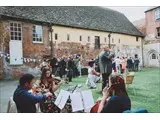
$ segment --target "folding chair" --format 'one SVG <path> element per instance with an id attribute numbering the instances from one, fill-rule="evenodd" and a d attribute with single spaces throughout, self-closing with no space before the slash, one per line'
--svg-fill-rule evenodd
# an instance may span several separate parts
<path id="1" fill-rule="evenodd" d="M 126 87 L 128 90 L 129 86 L 129 85 L 133 83 L 134 76 L 134 72 L 130 72 L 128 73 L 130 74 L 126 75 L 125 80 Z M 134 86 L 133 88 L 135 96 L 136 95 L 136 91 Z"/>
<path id="2" fill-rule="evenodd" d="M 17 109 L 16 104 L 13 99 L 13 97 L 10 97 L 8 104 L 7 113 L 17 113 L 18 112 Z"/>

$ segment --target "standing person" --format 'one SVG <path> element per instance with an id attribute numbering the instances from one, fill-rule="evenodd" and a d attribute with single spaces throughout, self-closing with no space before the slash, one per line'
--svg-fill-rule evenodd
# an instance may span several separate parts
<path id="1" fill-rule="evenodd" d="M 121 60 L 119 59 L 119 55 L 115 60 L 116 67 L 117 73 L 120 73 L 120 68 Z"/>
<path id="2" fill-rule="evenodd" d="M 56 57 L 53 57 L 50 61 L 50 65 L 52 68 L 52 74 L 54 74 L 54 76 L 57 69 L 57 63 L 58 61 Z"/>
<path id="3" fill-rule="evenodd" d="M 130 110 L 131 108 L 131 101 L 127 93 L 127 91 L 125 85 L 124 78 L 120 75 L 111 75 L 110 78 L 109 83 L 109 87 L 105 87 L 103 91 L 103 97 L 99 105 L 98 112 L 105 113 L 121 113 L 127 110 Z"/>
<path id="4" fill-rule="evenodd" d="M 77 56 L 76 56 L 73 61 L 74 61 L 74 66 L 75 76 L 76 78 L 79 74 L 78 73 L 78 67 L 79 61 Z"/>
<path id="5" fill-rule="evenodd" d="M 43 95 L 37 95 L 29 92 L 29 90 L 31 90 L 33 86 L 34 80 L 33 81 L 34 77 L 34 76 L 30 74 L 25 74 L 20 78 L 19 83 L 19 85 L 15 91 L 13 97 L 14 102 L 16 103 L 17 111 L 20 113 L 36 113 L 36 104 L 40 102 L 44 102 L 47 98 L 48 97 L 53 95 L 50 93 L 49 92 Z"/>
<path id="6" fill-rule="evenodd" d="M 132 60 L 132 58 L 130 56 L 127 60 L 127 67 L 129 72 L 133 71 L 132 70 L 133 65 Z"/>
<path id="7" fill-rule="evenodd" d="M 94 68 L 94 61 L 89 61 L 88 64 L 89 65 L 88 72 L 88 78 L 86 82 L 87 86 L 91 89 L 96 89 L 97 85 L 96 84 L 100 79 L 99 75 L 100 77 L 100 73 L 96 72 Z"/>
<path id="8" fill-rule="evenodd" d="M 73 69 L 74 65 L 73 58 L 74 57 L 70 56 L 67 63 L 67 75 L 69 82 L 72 82 L 73 73 Z"/>
<path id="9" fill-rule="evenodd" d="M 126 69 L 126 61 L 125 57 L 122 57 L 122 69 L 121 73 L 124 74 Z"/>
<path id="10" fill-rule="evenodd" d="M 64 77 L 62 76 L 65 75 L 66 63 L 64 55 L 60 61 L 58 67 L 59 65 L 59 74 L 60 78 Z"/>
<path id="11" fill-rule="evenodd" d="M 116 71 L 116 66 L 115 59 L 113 59 L 112 62 L 112 68 L 115 73 Z"/>
<path id="12" fill-rule="evenodd" d="M 96 57 L 95 62 L 98 63 L 100 69 L 100 73 L 102 73 L 102 91 L 107 84 L 108 84 L 109 80 L 109 76 L 112 72 L 112 60 L 114 57 L 114 55 L 109 48 L 110 47 L 104 47 L 104 49 L 100 52 L 98 56 Z"/>
<path id="13" fill-rule="evenodd" d="M 82 69 L 81 71 L 82 68 L 81 63 L 81 59 L 79 55 L 78 60 L 78 68 L 80 78 L 82 75 Z"/>
<path id="14" fill-rule="evenodd" d="M 138 71 L 139 65 L 140 62 L 138 58 L 136 57 L 134 61 L 135 66 L 134 64 L 135 68 L 135 71 Z"/>
<path id="15" fill-rule="evenodd" d="M 135 63 L 133 56 L 131 59 L 132 59 L 132 71 L 136 70 L 135 69 L 135 65 L 134 67 Z"/>

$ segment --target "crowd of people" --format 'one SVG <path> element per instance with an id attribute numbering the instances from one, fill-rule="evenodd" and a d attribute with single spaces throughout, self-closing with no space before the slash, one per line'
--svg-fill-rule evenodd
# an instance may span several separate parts
<path id="1" fill-rule="evenodd" d="M 55 57 L 49 60 L 44 60 L 40 66 L 41 70 L 41 76 L 39 80 L 34 83 L 34 76 L 30 74 L 26 74 L 21 77 L 19 81 L 19 85 L 15 91 L 13 97 L 14 100 L 16 104 L 19 113 L 20 112 L 25 113 L 32 112 L 36 112 L 36 104 L 39 103 L 43 109 L 42 112 L 47 112 L 48 108 L 45 108 L 44 102 L 48 97 L 52 96 L 52 98 L 56 99 L 56 95 L 55 94 L 56 90 L 60 88 L 61 85 L 65 83 L 72 82 L 72 78 L 74 77 L 81 76 L 81 63 L 80 56 L 74 56 L 76 57 L 71 56 L 67 58 L 67 57 L 63 56 L 63 57 L 59 59 L 55 58 Z M 118 112 L 122 112 L 126 110 L 130 110 L 131 108 L 131 102 L 126 90 L 125 85 L 124 79 L 122 75 L 126 72 L 126 70 L 130 71 L 134 70 L 138 70 L 139 60 L 140 59 L 136 58 L 134 60 L 130 57 L 129 59 L 125 58 L 124 57 L 120 58 L 119 57 L 115 58 L 115 54 L 108 48 L 110 47 L 104 47 L 104 48 L 95 59 L 91 59 L 88 63 L 88 77 L 86 81 L 87 86 L 92 89 L 94 89 L 98 86 L 95 84 L 99 81 L 102 81 L 102 85 L 101 92 L 103 96 L 96 111 L 97 112 L 111 112 L 113 113 Z M 51 107 L 56 107 L 53 102 L 53 104 L 49 107 L 51 110 Z M 113 72 L 120 73 L 112 75 Z M 29 92 L 30 89 L 32 89 L 32 92 Z M 37 93 L 42 92 L 43 94 L 39 94 Z M 55 77 L 57 76 L 61 77 L 59 78 Z"/>
<path id="2" fill-rule="evenodd" d="M 81 74 L 81 63 L 80 56 L 78 55 L 74 56 L 75 57 L 71 56 L 67 57 L 64 56 L 60 58 L 53 57 L 52 59 L 44 59 L 44 60 L 40 66 L 41 70 L 42 69 L 45 67 L 49 68 L 52 72 L 53 75 L 58 76 L 61 78 L 67 79 L 69 81 L 67 82 L 72 82 L 72 78 L 74 78 L 80 76 L 81 76 L 82 72 Z"/>

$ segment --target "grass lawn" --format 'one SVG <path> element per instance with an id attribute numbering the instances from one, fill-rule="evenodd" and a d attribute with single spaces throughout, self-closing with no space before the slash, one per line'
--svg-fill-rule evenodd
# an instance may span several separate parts
<path id="1" fill-rule="evenodd" d="M 130 98 L 131 99 L 132 109 L 142 108 L 146 108 L 149 112 L 159 112 L 160 114 L 160 70 L 157 68 L 147 68 L 135 73 L 135 76 L 132 84 L 130 85 L 129 86 L 127 90 Z M 82 77 L 74 78 L 72 84 L 70 85 L 66 84 L 61 87 L 61 89 L 64 89 L 70 86 L 72 86 L 78 84 L 82 84 L 82 90 L 86 90 L 88 89 L 86 85 L 85 84 L 87 77 L 88 76 L 84 76 Z M 97 89 L 92 89 L 92 92 L 95 102 L 97 98 L 102 96 L 99 92 L 101 89 L 101 83 L 98 83 L 98 85 Z"/>

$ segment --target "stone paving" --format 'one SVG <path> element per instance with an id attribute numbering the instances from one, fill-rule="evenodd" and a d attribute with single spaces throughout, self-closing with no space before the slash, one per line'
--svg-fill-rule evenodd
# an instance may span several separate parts
<path id="1" fill-rule="evenodd" d="M 6 113 L 7 112 L 7 108 L 8 102 L 10 97 L 13 96 L 13 93 L 16 88 L 18 84 L 18 80 L 7 80 L 9 81 L 5 80 L 6 81 L 1 80 L 0 83 L 0 113 Z"/>

